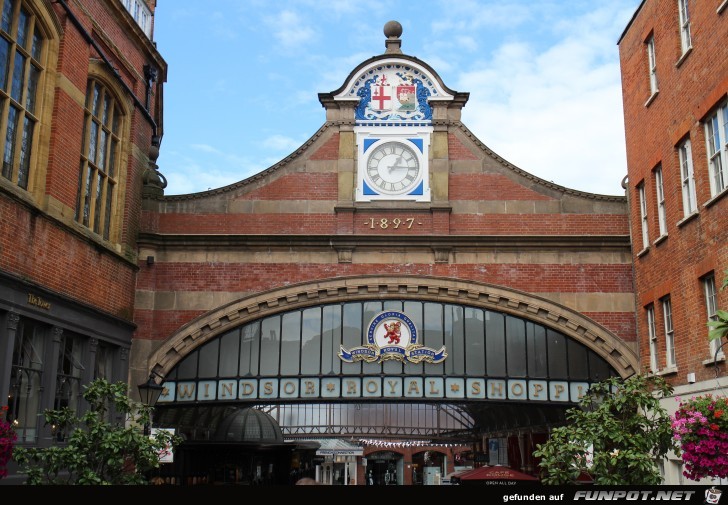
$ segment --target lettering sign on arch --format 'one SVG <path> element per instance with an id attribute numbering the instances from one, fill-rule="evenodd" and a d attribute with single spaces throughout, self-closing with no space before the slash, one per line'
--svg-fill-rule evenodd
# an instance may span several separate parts
<path id="1" fill-rule="evenodd" d="M 289 376 L 258 378 L 213 378 L 202 380 L 171 380 L 164 383 L 165 388 L 159 402 L 163 404 L 193 402 L 276 401 L 306 401 L 367 400 L 392 399 L 418 401 L 425 399 L 517 401 L 564 403 L 578 403 L 588 390 L 590 383 L 586 381 L 554 380 L 542 378 L 506 377 L 492 378 L 484 377 L 418 374 L 383 376 L 379 375 L 325 376 Z M 421 363 L 434 364 L 441 363 L 449 356 L 444 345 L 438 351 L 419 344 L 419 332 L 412 319 L 403 312 L 389 310 L 377 313 L 371 320 L 364 333 L 362 346 L 349 348 L 340 345 L 338 355 L 342 361 L 351 363 L 360 361 L 376 363 L 392 360 L 415 364 Z"/>
<path id="2" fill-rule="evenodd" d="M 588 390 L 590 382 L 580 381 L 529 379 L 494 379 L 435 375 L 403 377 L 396 376 L 308 377 L 285 377 L 250 379 L 220 379 L 189 381 L 166 381 L 158 403 L 163 404 L 193 402 L 216 402 L 274 400 L 345 400 L 364 399 L 368 400 L 391 399 L 418 401 L 424 399 L 523 401 L 567 403 L 578 403 Z"/>

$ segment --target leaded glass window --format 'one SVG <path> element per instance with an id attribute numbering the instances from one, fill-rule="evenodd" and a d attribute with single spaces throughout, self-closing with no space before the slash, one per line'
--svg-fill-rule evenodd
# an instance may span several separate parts
<path id="1" fill-rule="evenodd" d="M 39 120 L 37 107 L 38 103 L 38 92 L 44 68 L 41 64 L 45 38 L 36 17 L 23 1 L 16 0 L 0 0 L 2 4 L 0 18 L 0 120 L 2 163 L 1 175 L 23 189 L 28 189 L 33 151 L 36 144 L 36 126 Z"/>
<path id="2" fill-rule="evenodd" d="M 102 82 L 91 78 L 88 82 L 85 110 L 83 145 L 81 156 L 75 219 L 108 241 L 111 236 L 112 218 L 117 192 L 119 167 L 120 119 L 122 112 L 120 107 L 108 88 Z"/>

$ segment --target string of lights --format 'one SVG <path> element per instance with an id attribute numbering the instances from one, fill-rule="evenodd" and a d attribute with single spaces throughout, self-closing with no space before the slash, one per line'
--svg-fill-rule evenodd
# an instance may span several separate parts
<path id="1" fill-rule="evenodd" d="M 389 440 L 367 439 L 358 439 L 359 444 L 365 446 L 369 445 L 379 447 L 422 447 L 426 446 L 429 447 L 470 447 L 466 444 L 446 443 L 436 443 L 424 440 L 417 440 L 395 441 Z"/>

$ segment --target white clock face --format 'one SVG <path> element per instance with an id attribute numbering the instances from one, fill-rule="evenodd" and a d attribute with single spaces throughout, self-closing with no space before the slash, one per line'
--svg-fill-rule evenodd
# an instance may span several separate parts
<path id="1" fill-rule="evenodd" d="M 379 145 L 368 155 L 366 170 L 367 179 L 379 192 L 391 195 L 398 195 L 411 191 L 420 179 L 420 167 L 419 160 L 415 151 L 405 144 L 393 140 Z"/>

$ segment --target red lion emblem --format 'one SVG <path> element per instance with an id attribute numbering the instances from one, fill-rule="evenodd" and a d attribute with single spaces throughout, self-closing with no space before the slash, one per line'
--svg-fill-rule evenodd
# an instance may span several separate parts
<path id="1" fill-rule="evenodd" d="M 399 321 L 395 321 L 390 324 L 384 323 L 384 327 L 386 331 L 384 338 L 389 339 L 388 344 L 400 344 L 401 330 L 400 332 L 401 322 Z"/>

